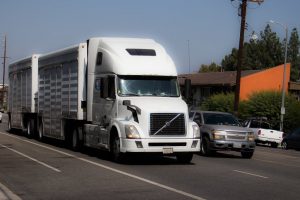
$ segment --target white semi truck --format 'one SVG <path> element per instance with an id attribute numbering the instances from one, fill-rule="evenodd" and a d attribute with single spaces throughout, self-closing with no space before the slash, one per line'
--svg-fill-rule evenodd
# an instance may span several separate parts
<path id="1" fill-rule="evenodd" d="M 39 140 L 48 137 L 69 141 L 73 149 L 77 150 L 83 145 L 94 148 L 103 149 L 110 151 L 115 161 L 121 161 L 126 153 L 136 152 L 145 153 L 158 153 L 168 155 L 175 155 L 179 162 L 191 162 L 194 153 L 200 151 L 200 134 L 198 125 L 189 120 L 187 104 L 182 100 L 177 79 L 176 68 L 172 60 L 161 45 L 150 39 L 116 38 L 91 38 L 87 42 L 68 48 L 40 56 L 34 55 L 38 62 L 38 67 L 34 59 L 24 65 L 22 61 L 11 64 L 9 74 L 10 83 L 9 102 L 9 122 L 10 128 L 20 128 L 27 130 L 27 134 L 31 136 L 36 129 Z M 31 110 L 24 110 L 22 105 L 16 107 L 14 103 L 25 96 L 20 87 L 23 81 L 15 82 L 17 77 L 22 77 L 23 69 L 25 65 L 33 70 L 38 69 L 36 73 L 32 73 L 31 83 L 25 86 L 32 89 L 30 102 Z M 37 91 L 33 90 L 38 87 Z"/>

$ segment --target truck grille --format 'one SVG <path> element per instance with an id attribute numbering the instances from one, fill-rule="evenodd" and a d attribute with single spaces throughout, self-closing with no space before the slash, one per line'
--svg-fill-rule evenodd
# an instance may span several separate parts
<path id="1" fill-rule="evenodd" d="M 245 140 L 246 138 L 246 133 L 232 132 L 227 132 L 227 139 L 230 140 Z"/>
<path id="2" fill-rule="evenodd" d="M 166 136 L 181 135 L 185 135 L 185 121 L 184 114 L 182 113 L 154 113 L 150 114 L 150 135 L 156 135 L 163 136 L 168 135 Z M 178 117 L 170 123 L 167 122 L 169 122 L 176 117 L 177 115 Z M 168 124 L 165 128 L 162 129 L 161 128 L 167 124 Z M 157 131 L 161 129 L 158 133 Z"/>

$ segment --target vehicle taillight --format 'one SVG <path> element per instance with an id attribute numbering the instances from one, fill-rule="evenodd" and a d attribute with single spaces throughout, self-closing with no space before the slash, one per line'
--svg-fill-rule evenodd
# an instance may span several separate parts
<path id="1" fill-rule="evenodd" d="M 261 134 L 261 130 L 259 130 L 258 133 L 259 136 Z"/>

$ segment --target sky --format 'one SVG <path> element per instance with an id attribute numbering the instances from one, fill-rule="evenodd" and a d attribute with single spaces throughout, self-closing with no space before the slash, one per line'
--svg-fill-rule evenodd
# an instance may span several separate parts
<path id="1" fill-rule="evenodd" d="M 3 57 L 3 40 L 5 33 L 7 37 L 7 48 L 8 64 L 16 60 L 29 56 L 34 53 L 45 53 L 53 51 L 86 41 L 89 37 L 128 37 L 151 38 L 163 45 L 174 61 L 179 74 L 197 72 L 202 64 L 209 64 L 213 62 L 220 64 L 224 56 L 230 53 L 233 47 L 238 47 L 240 26 L 240 20 L 237 7 L 241 0 L 219 0 L 25 0 L 1 0 L 0 9 L 0 31 L 1 41 L 0 57 Z M 259 34 L 265 27 L 270 19 L 288 26 L 289 30 L 295 28 L 300 29 L 300 0 L 265 0 L 260 6 L 256 3 L 248 2 L 246 22 L 249 26 L 245 33 L 245 41 L 249 40 L 252 30 Z M 274 23 L 271 28 L 283 39 L 285 35 L 284 28 Z M 0 69 L 0 77 L 2 77 L 3 68 L 1 64 Z"/>

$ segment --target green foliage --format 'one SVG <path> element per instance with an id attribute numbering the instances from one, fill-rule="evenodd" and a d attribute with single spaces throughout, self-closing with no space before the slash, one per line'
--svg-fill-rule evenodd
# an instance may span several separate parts
<path id="1" fill-rule="evenodd" d="M 252 117 L 267 117 L 268 120 L 272 126 L 272 127 L 276 127 L 279 126 L 280 116 L 281 99 L 281 95 L 279 92 L 267 91 L 265 92 L 253 93 L 250 97 L 248 101 L 245 102 L 244 108 L 242 116 L 243 118 Z"/>
<path id="2" fill-rule="evenodd" d="M 233 112 L 234 100 L 234 95 L 233 93 L 223 94 L 225 93 L 221 93 L 212 96 L 204 101 L 201 106 L 202 111 L 203 110 L 218 111 L 224 112 L 228 112 L 232 113 Z"/>
<path id="3" fill-rule="evenodd" d="M 264 30 L 260 32 L 260 37 L 256 40 L 252 40 L 244 43 L 242 70 L 259 70 L 276 66 L 284 63 L 285 43 L 285 39 L 281 42 L 279 38 L 276 33 L 272 31 L 270 25 L 267 25 Z M 291 80 L 294 81 L 299 78 L 300 55 L 299 54 L 300 42 L 297 30 L 298 29 L 294 28 L 291 33 L 290 38 L 288 45 L 288 60 L 291 64 Z M 225 56 L 222 61 L 221 64 L 225 71 L 235 71 L 236 69 L 238 54 L 238 49 L 233 48 L 230 54 L 226 55 Z"/>
<path id="4" fill-rule="evenodd" d="M 281 101 L 281 92 L 268 91 L 253 93 L 247 101 L 240 102 L 239 109 L 239 118 L 245 119 L 251 117 L 267 117 L 270 123 L 273 128 L 279 130 L 280 119 Z M 295 97 L 289 94 L 286 94 L 285 103 L 286 113 L 284 116 L 284 131 L 288 132 L 300 126 L 300 102 L 297 101 Z M 229 93 L 227 94 L 218 94 L 214 95 L 207 99 L 202 103 L 201 108 L 203 110 L 220 111 L 233 113 L 234 97 L 234 93 Z"/>
<path id="5" fill-rule="evenodd" d="M 213 62 L 209 65 L 202 64 L 200 67 L 199 72 L 217 72 L 221 71 L 221 66 L 216 64 L 217 63 Z"/>
<path id="6" fill-rule="evenodd" d="M 291 80 L 294 81 L 298 80 L 299 78 L 299 72 L 300 60 L 299 51 L 300 45 L 299 36 L 296 28 L 294 28 L 291 33 L 290 39 L 288 45 L 288 50 L 287 54 L 288 60 L 291 64 Z"/>

